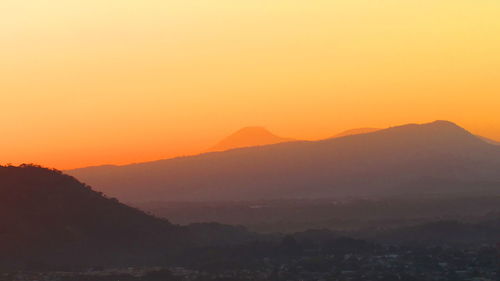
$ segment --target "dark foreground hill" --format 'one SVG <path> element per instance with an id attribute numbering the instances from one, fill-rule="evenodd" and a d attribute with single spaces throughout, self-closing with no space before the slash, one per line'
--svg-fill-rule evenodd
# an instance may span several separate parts
<path id="1" fill-rule="evenodd" d="M 198 224 L 185 227 L 176 226 L 165 220 L 159 219 L 120 203 L 115 199 L 107 198 L 71 177 L 58 171 L 27 165 L 18 167 L 10 166 L 0 166 L 0 265 L 17 266 L 38 264 L 43 265 L 55 264 L 59 265 L 142 264 L 165 262 L 186 249 L 199 246 L 237 243 L 253 236 L 243 229 L 215 224 Z"/>
<path id="2" fill-rule="evenodd" d="M 413 196 L 421 194 L 458 194 L 462 193 L 483 194 L 499 193 L 500 186 L 500 147 L 486 143 L 457 125 L 446 121 L 438 121 L 421 125 L 413 124 L 390 128 L 370 133 L 312 142 L 301 141 L 227 151 L 125 166 L 113 166 L 86 168 L 67 172 L 105 193 L 128 202 L 151 201 L 189 201 L 260 200 L 298 198 L 358 197 Z"/>

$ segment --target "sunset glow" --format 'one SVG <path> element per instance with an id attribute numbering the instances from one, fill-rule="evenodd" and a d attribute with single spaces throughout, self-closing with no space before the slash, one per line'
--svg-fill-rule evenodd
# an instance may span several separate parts
<path id="1" fill-rule="evenodd" d="M 500 141 L 500 1 L 436 0 L 329 0 L 307 1 L 285 0 L 252 1 L 240 0 L 143 0 L 76 1 L 70 0 L 5 0 L 0 2 L 0 110 L 1 126 L 0 151 L 3 163 L 35 163 L 62 169 L 104 164 L 118 164 L 154 160 L 204 151 L 228 135 L 245 126 L 264 126 L 279 136 L 296 139 L 319 139 L 332 136 L 344 130 L 362 127 L 381 128 L 408 123 L 450 120 L 479 135 Z"/>

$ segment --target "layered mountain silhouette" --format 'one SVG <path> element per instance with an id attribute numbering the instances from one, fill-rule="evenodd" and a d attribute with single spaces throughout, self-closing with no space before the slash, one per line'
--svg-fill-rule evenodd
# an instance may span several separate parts
<path id="1" fill-rule="evenodd" d="M 237 148 L 257 146 L 267 145 L 285 142 L 294 141 L 293 139 L 280 137 L 275 135 L 263 127 L 245 127 L 225 138 L 207 151 L 223 151 Z"/>
<path id="2" fill-rule="evenodd" d="M 500 147 L 489 144 L 453 123 L 446 121 L 438 121 L 426 124 L 412 124 L 385 129 L 370 133 L 347 136 L 320 141 L 299 141 L 210 153 L 195 156 L 122 166 L 95 167 L 73 170 L 67 172 L 83 181 L 91 184 L 98 190 L 126 201 L 150 201 L 259 200 L 266 199 L 384 196 L 413 196 L 421 194 L 458 193 L 499 193 L 500 186 Z"/>
<path id="3" fill-rule="evenodd" d="M 183 227 L 174 225 L 165 220 L 151 216 L 92 190 L 89 186 L 82 184 L 74 178 L 57 171 L 29 165 L 17 166 L 0 166 L 0 265 L 17 266 L 29 266 L 35 264 L 56 264 L 60 265 L 75 264 L 97 265 L 102 264 L 139 264 L 163 261 L 185 249 L 191 247 L 241 241 L 252 235 L 242 229 L 214 224 L 200 224 Z"/>

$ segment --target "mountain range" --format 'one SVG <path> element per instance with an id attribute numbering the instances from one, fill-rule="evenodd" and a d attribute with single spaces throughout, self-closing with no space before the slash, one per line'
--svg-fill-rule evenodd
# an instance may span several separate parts
<path id="1" fill-rule="evenodd" d="M 445 120 L 424 124 L 409 124 L 362 134 L 350 135 L 318 141 L 297 141 L 208 153 L 199 155 L 123 166 L 90 167 L 66 172 L 93 186 L 98 190 L 127 202 L 166 201 L 270 200 L 274 199 L 303 198 L 414 196 L 424 194 L 473 192 L 477 194 L 499 193 L 500 189 L 500 147 L 489 144 L 454 123 Z"/>
<path id="2" fill-rule="evenodd" d="M 500 193 L 500 146 L 490 144 L 453 123 L 444 120 L 427 124 L 413 124 L 319 141 L 297 141 L 241 148 L 186 157 L 132 165 L 95 167 L 70 171 L 73 176 L 61 172 L 32 165 L 0 166 L 0 268 L 58 269 L 76 266 L 109 266 L 175 264 L 182 260 L 206 262 L 200 252 L 224 253 L 224 249 L 246 244 L 251 250 L 256 241 L 268 241 L 279 244 L 280 234 L 265 235 L 249 232 L 245 228 L 214 223 L 199 223 L 180 226 L 126 205 L 111 196 L 131 202 L 162 201 L 236 201 L 286 199 L 305 199 L 349 197 L 389 197 L 389 202 L 396 202 L 393 197 L 421 197 L 427 202 L 426 195 L 458 195 L 468 198 L 480 196 L 477 202 L 491 202 L 480 210 L 482 220 L 474 223 L 439 222 L 447 213 L 439 203 L 431 214 L 436 214 L 435 223 L 425 225 L 403 224 L 404 228 L 386 231 L 359 229 L 360 237 L 384 242 L 445 241 L 460 243 L 495 243 L 499 230 L 498 209 L 492 204 Z M 373 213 L 392 220 L 398 216 L 385 216 L 382 209 L 391 214 L 405 210 L 410 213 L 416 208 L 402 209 L 393 204 L 389 206 L 382 200 L 369 201 L 362 199 L 358 202 L 373 202 L 382 206 L 373 209 Z M 283 222 L 299 214 L 293 200 L 283 200 L 293 208 L 283 216 Z M 472 203 L 460 205 L 464 212 L 470 212 L 466 205 L 484 206 Z M 314 220 L 316 215 L 306 215 L 306 221 Z M 354 221 L 363 217 L 350 212 Z M 414 216 L 402 215 L 406 219 L 419 219 Z M 96 185 L 95 189 L 80 181 Z M 426 203 L 417 206 L 434 206 Z M 230 258 L 234 255 L 229 253 L 225 258 Z M 485 201 L 480 198 L 493 198 Z"/>

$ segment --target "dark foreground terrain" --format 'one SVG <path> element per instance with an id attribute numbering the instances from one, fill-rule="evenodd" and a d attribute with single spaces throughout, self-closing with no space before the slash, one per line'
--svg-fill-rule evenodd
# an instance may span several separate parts
<path id="1" fill-rule="evenodd" d="M 0 166 L 0 268 L 50 268 L 59 266 L 92 265 L 114 266 L 119 265 L 148 265 L 171 260 L 188 249 L 196 247 L 233 244 L 255 239 L 256 235 L 240 227 L 216 224 L 194 224 L 186 226 L 175 225 L 164 219 L 160 219 L 119 202 L 115 199 L 107 197 L 73 178 L 58 171 L 31 165 L 16 166 Z"/>
<path id="2" fill-rule="evenodd" d="M 0 281 L 105 281 L 232 280 L 384 280 L 441 280 L 445 281 L 478 280 L 499 280 L 498 244 L 500 236 L 500 214 L 497 210 L 496 197 L 475 197 L 468 203 L 462 199 L 447 201 L 420 199 L 416 201 L 365 201 L 336 204 L 332 209 L 320 207 L 300 209 L 287 207 L 276 213 L 277 220 L 314 219 L 310 212 L 328 218 L 328 209 L 350 221 L 351 227 L 338 228 L 328 227 L 305 230 L 262 233 L 253 232 L 242 226 L 233 226 L 215 223 L 201 223 L 178 225 L 123 204 L 96 191 L 72 177 L 57 171 L 30 165 L 0 167 Z M 426 218 L 408 223 L 395 223 L 405 217 L 410 218 L 414 214 Z M 373 226 L 364 224 L 373 219 Z"/>

